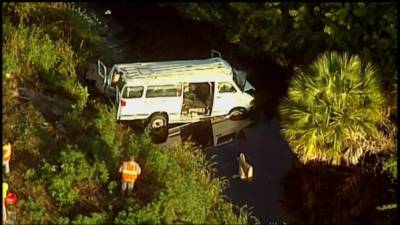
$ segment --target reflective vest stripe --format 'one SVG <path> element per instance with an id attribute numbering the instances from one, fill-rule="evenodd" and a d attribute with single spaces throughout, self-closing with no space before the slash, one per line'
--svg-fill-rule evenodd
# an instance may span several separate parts
<path id="1" fill-rule="evenodd" d="M 138 174 L 136 168 L 136 163 L 128 162 L 124 162 L 123 164 L 122 179 L 123 181 L 130 182 L 134 182 L 137 178 Z"/>
<path id="2" fill-rule="evenodd" d="M 11 157 L 11 145 L 9 144 L 5 145 L 3 147 L 3 161 L 9 161 Z"/>

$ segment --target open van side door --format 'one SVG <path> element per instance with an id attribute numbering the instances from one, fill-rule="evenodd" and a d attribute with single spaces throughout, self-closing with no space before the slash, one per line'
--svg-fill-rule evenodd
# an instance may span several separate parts
<path id="1" fill-rule="evenodd" d="M 115 89 L 115 101 L 114 105 L 116 108 L 116 120 L 119 120 L 120 118 L 121 109 L 120 106 L 121 108 L 120 101 L 120 91 L 118 86 L 116 86 Z"/>
<path id="2" fill-rule="evenodd" d="M 97 72 L 100 77 L 103 83 L 99 84 L 98 89 L 103 93 L 105 93 L 107 81 L 107 68 L 104 63 L 101 62 L 100 59 L 98 59 L 97 64 Z"/>
<path id="3" fill-rule="evenodd" d="M 116 100 L 118 94 L 116 88 L 110 85 L 111 83 L 112 76 L 111 72 L 108 72 L 107 69 L 106 65 L 98 59 L 97 66 L 97 68 L 98 74 L 102 81 L 97 87 L 100 91 L 100 92 L 104 94 L 111 105 L 115 105 L 115 98 Z M 114 101 L 112 100 L 113 98 L 114 100 Z"/>

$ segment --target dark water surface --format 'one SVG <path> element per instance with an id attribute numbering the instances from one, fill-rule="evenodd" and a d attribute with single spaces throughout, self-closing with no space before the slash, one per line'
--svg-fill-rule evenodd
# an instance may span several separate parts
<path id="1" fill-rule="evenodd" d="M 230 186 L 226 192 L 227 196 L 238 205 L 246 205 L 254 207 L 254 214 L 262 223 L 271 222 L 277 222 L 281 225 L 285 220 L 285 215 L 284 211 L 280 205 L 280 196 L 282 192 L 282 187 L 281 182 L 288 173 L 291 167 L 294 156 L 291 152 L 287 143 L 280 135 L 279 125 L 278 120 L 274 119 L 269 122 L 263 121 L 259 121 L 251 127 L 243 129 L 245 138 L 235 140 L 231 143 L 224 146 L 218 147 L 209 151 L 210 154 L 216 154 L 217 168 L 219 172 L 218 175 L 223 176 L 230 177 Z M 244 153 L 247 161 L 253 166 L 254 172 L 252 180 L 248 182 L 240 180 L 237 176 L 231 177 L 238 174 L 238 163 L 237 159 L 240 153 Z"/>
<path id="2" fill-rule="evenodd" d="M 351 169 L 312 165 L 303 165 L 298 162 L 280 133 L 279 121 L 276 112 L 280 100 L 286 93 L 291 70 L 279 67 L 267 58 L 250 58 L 240 54 L 234 46 L 226 42 L 222 31 L 207 23 L 194 21 L 183 17 L 172 7 L 160 7 L 153 4 L 107 3 L 89 3 L 88 8 L 104 15 L 105 10 L 110 9 L 112 14 L 104 17 L 117 44 L 118 52 L 112 63 L 181 59 L 209 58 L 211 48 L 220 50 L 224 58 L 232 65 L 249 73 L 249 79 L 257 89 L 256 98 L 258 109 L 254 122 L 249 126 L 245 126 L 241 123 L 226 121 L 224 127 L 231 126 L 236 138 L 227 144 L 205 150 L 209 156 L 216 154 L 218 176 L 229 177 L 230 184 L 225 193 L 232 202 L 240 206 L 246 204 L 253 208 L 254 215 L 264 224 L 384 224 L 396 223 L 395 209 L 390 213 L 381 213 L 374 208 L 378 205 L 392 201 L 395 191 L 386 191 L 390 185 L 387 179 L 355 168 Z M 246 159 L 254 168 L 254 179 L 250 182 L 243 182 L 238 177 L 238 157 L 241 152 L 246 155 Z M 170 137 L 169 142 L 180 140 Z M 235 133 L 241 129 L 240 135 Z"/>

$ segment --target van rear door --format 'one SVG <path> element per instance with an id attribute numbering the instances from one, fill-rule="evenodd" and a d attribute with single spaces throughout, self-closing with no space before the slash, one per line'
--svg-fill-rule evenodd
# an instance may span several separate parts
<path id="1" fill-rule="evenodd" d="M 117 111 L 118 120 L 127 120 L 142 119 L 147 117 L 148 113 L 144 107 L 143 100 L 143 98 L 144 86 L 130 86 L 126 85 L 128 86 L 123 87 L 121 97 L 118 103 L 118 113 Z"/>

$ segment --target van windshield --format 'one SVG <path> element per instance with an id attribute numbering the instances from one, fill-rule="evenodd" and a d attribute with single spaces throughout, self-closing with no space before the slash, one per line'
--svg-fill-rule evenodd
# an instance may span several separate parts
<path id="1" fill-rule="evenodd" d="M 234 69 L 233 70 L 233 79 L 236 84 L 241 90 L 242 91 L 244 91 L 244 89 L 246 82 L 246 73 L 242 71 Z"/>

